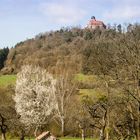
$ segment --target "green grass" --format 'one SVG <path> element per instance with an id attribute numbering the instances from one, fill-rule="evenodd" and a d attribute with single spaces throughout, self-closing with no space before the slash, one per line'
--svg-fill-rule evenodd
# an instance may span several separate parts
<path id="1" fill-rule="evenodd" d="M 99 96 L 103 93 L 101 91 L 94 89 L 80 89 L 80 95 L 84 96 L 88 96 L 86 95 L 94 97 L 95 96 L 99 95 Z"/>
<path id="2" fill-rule="evenodd" d="M 79 81 L 80 82 L 84 82 L 82 83 L 87 82 L 85 83 L 92 82 L 96 82 L 97 80 L 97 76 L 93 75 L 85 75 L 81 73 L 75 75 L 75 80 Z"/>
<path id="3" fill-rule="evenodd" d="M 93 99 L 95 100 L 93 101 L 98 101 L 96 100 L 100 99 L 104 97 L 104 92 L 96 89 L 80 89 L 80 94 L 79 92 L 80 97 L 79 95 L 79 100 L 83 100 L 84 98 L 88 96 L 89 97 Z"/>
<path id="4" fill-rule="evenodd" d="M 14 85 L 16 81 L 16 75 L 0 75 L 0 87 L 5 87 L 9 85 Z M 77 74 L 76 73 L 75 80 L 76 80 L 80 82 L 87 83 L 92 82 L 96 82 L 97 78 L 96 76 L 90 75 L 85 75 L 81 73 Z"/>
<path id="5" fill-rule="evenodd" d="M 6 136 L 6 140 L 19 140 L 19 138 L 7 138 Z M 32 138 L 28 139 L 30 138 L 25 138 L 25 140 L 35 140 L 35 138 Z M 0 139 L 1 140 L 1 137 Z"/>
<path id="6" fill-rule="evenodd" d="M 66 137 L 62 138 L 59 138 L 59 140 L 82 140 L 82 138 L 69 137 L 68 138 Z M 97 140 L 99 139 L 87 138 L 85 139 L 88 140 Z"/>
<path id="7" fill-rule="evenodd" d="M 0 78 L 0 87 L 6 87 L 10 85 L 14 85 L 16 81 L 16 76 L 14 75 L 1 75 Z"/>

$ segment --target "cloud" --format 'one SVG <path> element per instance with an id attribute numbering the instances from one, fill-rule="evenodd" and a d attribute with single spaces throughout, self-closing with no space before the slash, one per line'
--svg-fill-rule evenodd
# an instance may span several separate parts
<path id="1" fill-rule="evenodd" d="M 75 5 L 70 5 L 67 3 L 44 3 L 40 5 L 40 11 L 47 17 L 49 21 L 54 22 L 60 24 L 75 24 L 79 22 L 81 20 L 82 20 L 85 15 L 86 15 L 86 11 L 79 7 Z"/>
<path id="2" fill-rule="evenodd" d="M 128 6 L 123 8 L 122 7 L 114 9 L 105 13 L 104 16 L 105 17 L 109 19 L 118 19 L 116 20 L 125 19 L 129 19 L 127 20 L 134 18 L 140 18 L 140 8 L 136 6 L 132 7 Z"/>
<path id="3" fill-rule="evenodd" d="M 133 19 L 137 19 L 140 18 L 140 4 L 139 0 L 122 0 L 119 4 L 119 2 L 115 0 L 112 2 L 114 2 L 111 8 L 105 10 L 104 15 L 103 13 L 103 17 L 108 19 L 111 20 L 129 20 L 129 21 Z"/>

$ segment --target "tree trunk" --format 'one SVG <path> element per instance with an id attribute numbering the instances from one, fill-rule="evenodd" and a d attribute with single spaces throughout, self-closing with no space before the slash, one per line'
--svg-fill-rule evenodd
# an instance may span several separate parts
<path id="1" fill-rule="evenodd" d="M 139 119 L 140 113 L 140 102 L 136 103 L 138 104 L 137 111 L 137 121 L 135 125 L 136 127 L 136 140 L 140 140 L 140 117 Z M 140 95 L 139 94 L 139 96 L 140 96 Z"/>
<path id="2" fill-rule="evenodd" d="M 65 136 L 65 121 L 63 116 L 61 119 L 61 130 L 62 136 Z"/>
<path id="3" fill-rule="evenodd" d="M 81 129 L 82 133 L 82 140 L 85 140 L 85 129 L 83 128 Z"/>
<path id="4" fill-rule="evenodd" d="M 34 136 L 37 137 L 38 127 L 39 126 L 37 126 L 34 132 Z"/>
<path id="5" fill-rule="evenodd" d="M 137 92 L 138 100 L 136 97 L 137 103 L 137 121 L 135 125 L 136 127 L 136 131 L 135 129 L 136 133 L 136 140 L 140 140 L 140 99 L 139 101 L 140 97 L 140 85 L 139 72 L 139 67 L 138 65 L 137 76 L 137 83 L 136 81 L 137 88 Z"/>
<path id="6" fill-rule="evenodd" d="M 5 118 L 1 115 L 3 114 L 0 114 L 1 122 L 0 128 L 1 130 L 2 136 L 2 140 L 6 140 L 6 134 L 5 136 L 7 128 L 7 125 L 3 124 L 5 123 Z"/>
<path id="7" fill-rule="evenodd" d="M 2 140 L 6 140 L 5 132 L 4 134 L 2 131 Z"/>
<path id="8" fill-rule="evenodd" d="M 105 140 L 106 139 L 106 135 L 105 131 L 107 123 L 107 110 L 105 110 L 105 113 L 102 119 L 102 123 L 103 125 L 100 131 L 100 140 Z"/>
<path id="9" fill-rule="evenodd" d="M 110 111 L 109 106 L 110 106 L 108 102 L 107 101 L 107 106 L 108 106 L 105 112 L 104 119 L 103 123 L 104 121 L 104 130 L 102 130 L 106 132 L 105 133 L 104 136 L 105 134 L 104 138 L 105 140 L 109 140 L 109 124 L 110 126 L 109 122 L 110 120 L 109 119 L 109 115 Z M 111 100 L 110 95 L 109 82 L 109 81 L 104 82 L 106 83 L 107 95 L 108 101 L 110 101 Z M 104 133 L 105 132 L 103 132 L 103 133 Z"/>
<path id="10" fill-rule="evenodd" d="M 20 138 L 20 140 L 24 140 L 25 138 L 25 132 L 22 130 Z"/>
<path id="11" fill-rule="evenodd" d="M 136 140 L 140 140 L 140 128 L 139 124 L 136 124 L 137 128 L 136 126 Z"/>
<path id="12" fill-rule="evenodd" d="M 107 110 L 106 119 L 106 123 L 105 134 L 106 132 L 105 136 L 105 140 L 109 140 L 109 108 Z"/>
<path id="13" fill-rule="evenodd" d="M 100 140 L 105 140 L 104 131 L 102 128 L 100 131 Z"/>
<path id="14" fill-rule="evenodd" d="M 22 135 L 21 134 L 20 140 L 25 140 L 25 137 Z"/>
<path id="15" fill-rule="evenodd" d="M 109 140 L 109 134 L 108 127 L 106 131 L 106 136 L 105 140 Z"/>
<path id="16" fill-rule="evenodd" d="M 61 126 L 62 124 L 61 128 L 62 126 L 61 130 L 62 128 L 61 132 L 62 130 L 62 136 L 65 136 L 65 124 L 64 117 L 61 121 Z"/>

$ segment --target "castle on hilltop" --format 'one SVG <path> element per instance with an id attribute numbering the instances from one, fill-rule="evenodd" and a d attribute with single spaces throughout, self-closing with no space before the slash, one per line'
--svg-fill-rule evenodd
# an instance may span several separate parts
<path id="1" fill-rule="evenodd" d="M 92 29 L 96 29 L 97 28 L 102 29 L 106 29 L 106 25 L 102 22 L 104 21 L 95 20 L 97 19 L 93 16 L 92 15 L 91 19 L 87 25 L 87 28 Z"/>

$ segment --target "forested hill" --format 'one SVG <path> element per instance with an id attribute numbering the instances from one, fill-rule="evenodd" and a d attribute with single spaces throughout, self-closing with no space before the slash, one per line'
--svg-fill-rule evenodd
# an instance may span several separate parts
<path id="1" fill-rule="evenodd" d="M 49 32 L 42 34 L 37 35 L 35 38 L 26 40 L 26 41 L 18 43 L 15 47 L 10 49 L 4 68 L 0 71 L 5 74 L 10 73 L 17 73 L 22 65 L 27 64 L 36 64 L 45 68 L 49 71 L 53 72 L 57 66 L 62 66 L 71 69 L 77 72 L 82 72 L 87 74 L 98 73 L 104 71 L 104 73 L 110 73 L 116 66 L 120 65 L 121 68 L 125 61 L 124 57 L 131 59 L 132 55 L 139 53 L 140 47 L 140 25 L 130 25 L 126 27 L 127 31 L 122 31 L 122 28 L 119 24 L 119 26 L 104 30 L 97 29 L 93 30 L 74 28 L 66 28 L 53 32 Z"/>

